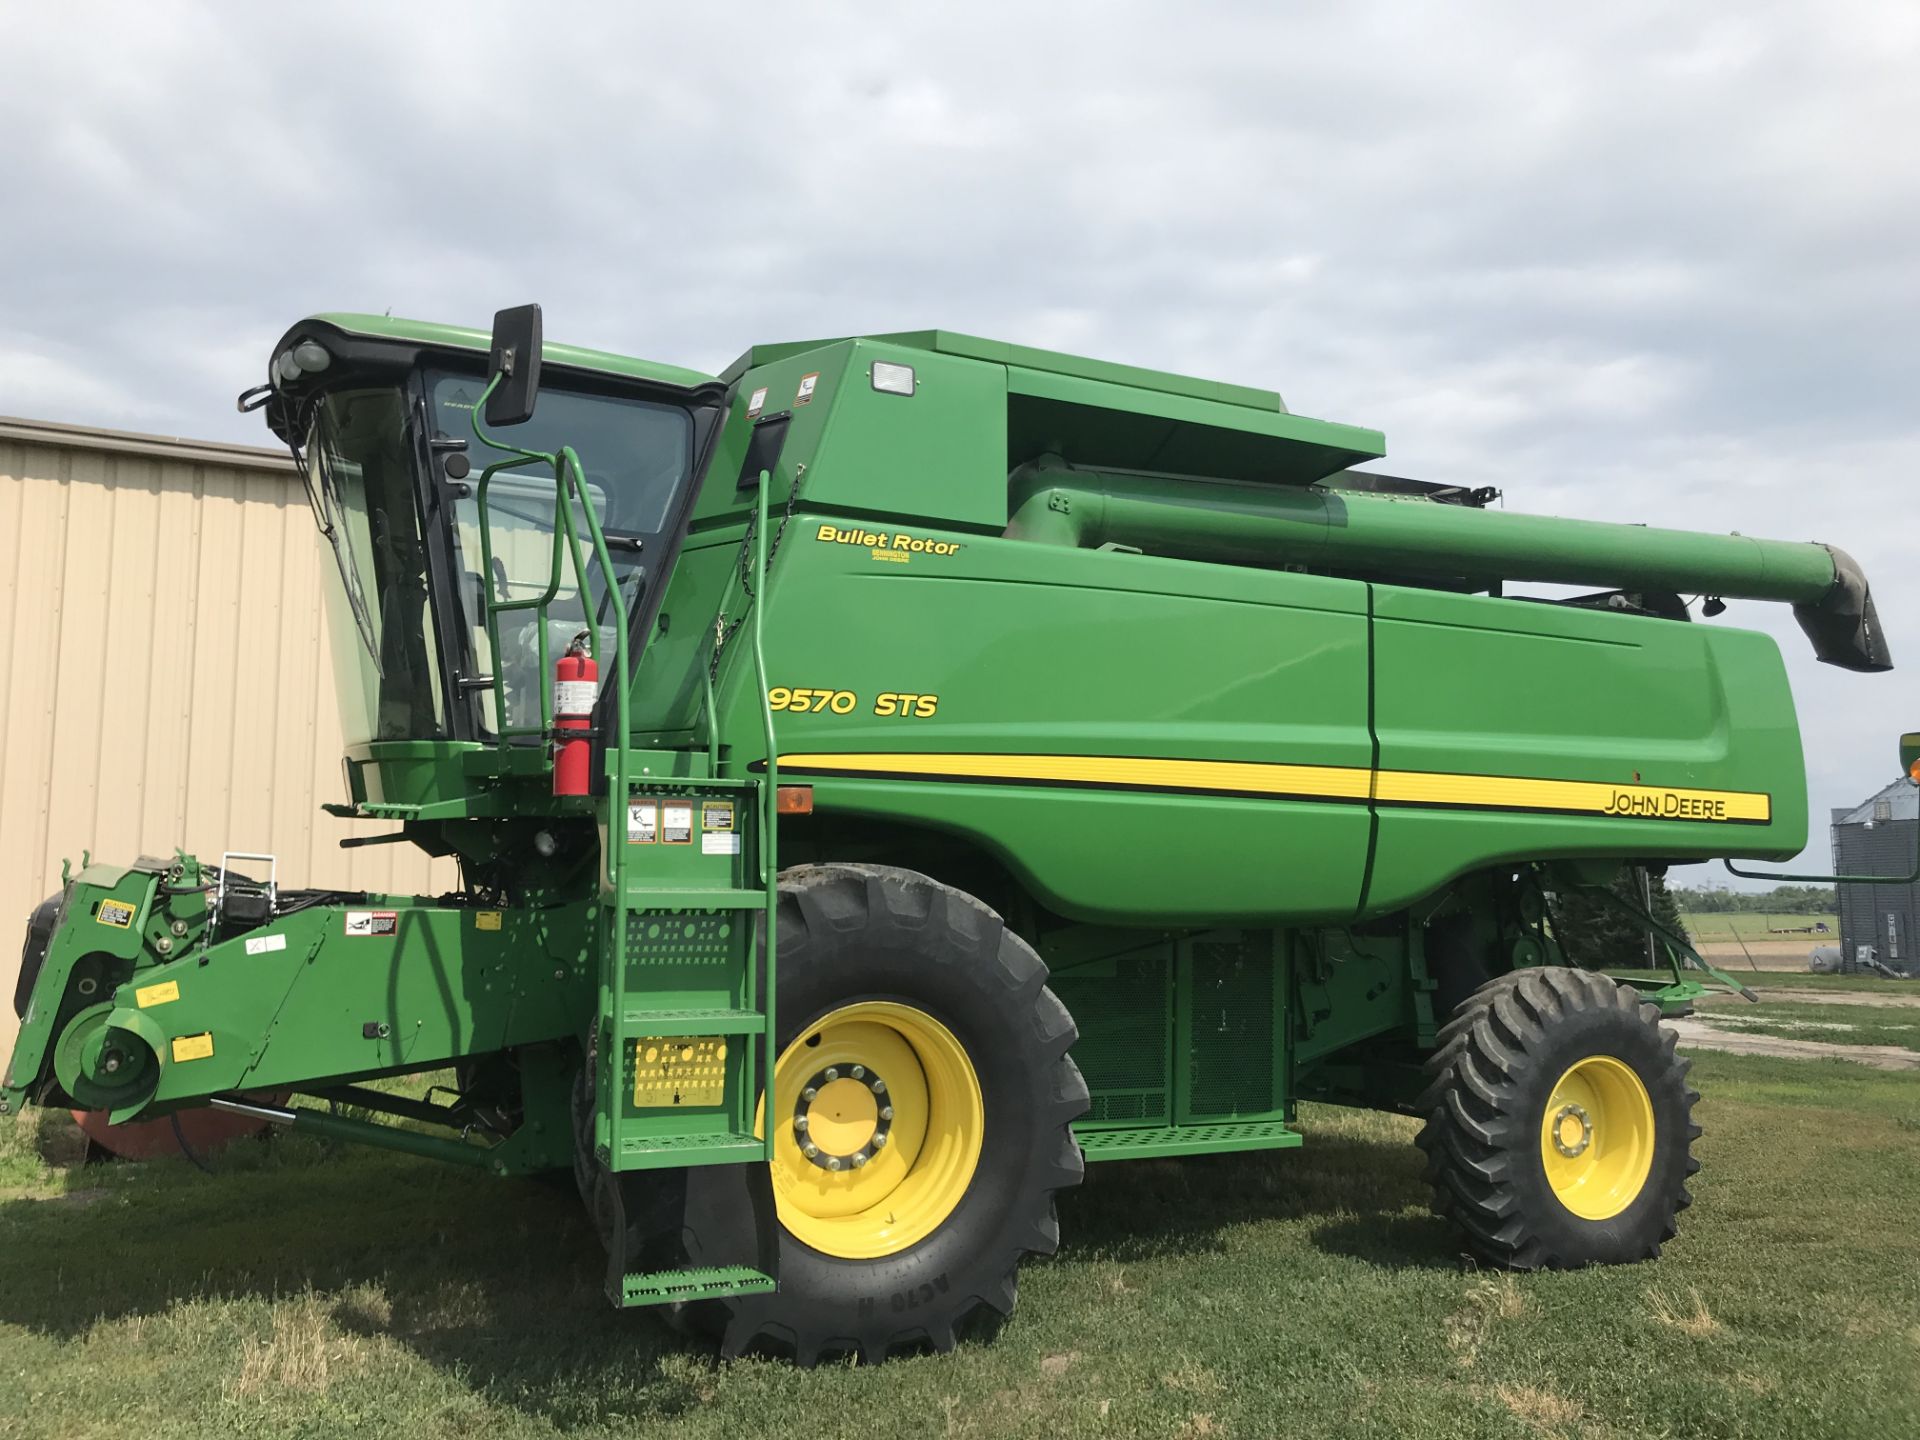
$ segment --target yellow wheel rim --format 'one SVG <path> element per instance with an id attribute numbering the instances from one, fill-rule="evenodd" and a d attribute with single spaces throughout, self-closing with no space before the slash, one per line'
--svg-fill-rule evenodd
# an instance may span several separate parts
<path id="1" fill-rule="evenodd" d="M 1547 1178 L 1557 1198 L 1574 1214 L 1588 1220 L 1606 1220 L 1624 1211 L 1640 1194 L 1650 1173 L 1655 1147 L 1655 1119 L 1647 1089 L 1635 1070 L 1617 1058 L 1598 1054 L 1577 1062 L 1562 1075 L 1551 1091 L 1542 1124 L 1541 1152 Z"/>
<path id="2" fill-rule="evenodd" d="M 835 1010 L 811 1026 L 782 1052 L 775 1067 L 772 1112 L 776 1133 L 772 1171 L 778 1217 L 792 1237 L 823 1253 L 846 1259 L 873 1259 L 897 1253 L 932 1235 L 958 1207 L 977 1166 L 984 1140 L 984 1110 L 978 1078 L 964 1048 L 947 1028 L 920 1010 L 894 1002 L 863 1001 Z"/>

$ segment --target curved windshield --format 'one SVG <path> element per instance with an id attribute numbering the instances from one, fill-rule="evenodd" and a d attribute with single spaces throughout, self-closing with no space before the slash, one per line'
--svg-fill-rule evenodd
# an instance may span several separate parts
<path id="1" fill-rule="evenodd" d="M 554 582 L 555 487 L 551 473 L 538 462 L 499 472 L 488 485 L 486 512 L 489 554 L 483 556 L 478 482 L 486 467 L 512 456 L 477 440 L 470 419 L 486 383 L 473 375 L 438 374 L 427 377 L 429 408 L 436 439 L 467 441 L 468 494 L 454 503 L 454 551 L 462 624 L 476 675 L 500 675 L 507 714 L 498 716 L 490 689 L 476 691 L 482 731 L 539 729 L 542 692 L 552 681 L 540 668 L 538 611 L 509 610 L 498 616 L 499 655 L 494 654 L 482 604 L 538 600 Z M 534 417 L 497 437 L 521 449 L 554 452 L 570 444 L 580 457 L 588 496 L 607 540 L 618 583 L 630 611 L 638 604 L 653 557 L 663 552 L 663 535 L 693 464 L 694 428 L 689 411 L 675 405 L 542 387 Z M 613 611 L 605 576 L 594 562 L 584 517 L 575 512 L 575 525 L 588 573 L 587 594 L 581 595 L 571 555 L 562 551 L 558 582 L 545 619 L 549 665 L 586 631 L 597 632 L 604 677 L 614 644 Z"/>
<path id="2" fill-rule="evenodd" d="M 444 732 L 443 700 L 427 565 L 402 391 L 388 387 L 335 391 L 316 405 L 304 457 L 315 514 L 338 563 L 341 585 L 326 587 L 329 626 L 345 740 L 350 744 L 372 740 L 434 737 Z"/>

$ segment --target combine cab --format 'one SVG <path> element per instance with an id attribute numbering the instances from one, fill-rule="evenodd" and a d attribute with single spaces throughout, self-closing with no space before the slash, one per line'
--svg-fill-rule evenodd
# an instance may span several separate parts
<path id="1" fill-rule="evenodd" d="M 1889 665 L 1864 578 L 1834 548 L 1545 518 L 1485 508 L 1491 495 L 1353 469 L 1384 453 L 1378 433 L 1294 416 L 1274 394 L 934 332 L 756 347 L 718 378 L 543 342 L 529 306 L 478 332 L 355 315 L 303 320 L 273 349 L 269 382 L 242 397 L 294 451 L 337 570 L 325 597 L 349 742 L 339 814 L 391 822 L 390 840 L 458 859 L 462 889 L 436 899 L 281 888 L 268 856 L 88 864 L 31 918 L 18 995 L 24 1021 L 0 1105 L 79 1105 L 135 1120 L 207 1107 L 512 1175 L 571 1168 L 607 1247 L 611 1302 L 659 1305 L 730 1352 L 769 1347 L 800 1359 L 947 1345 L 975 1312 L 1010 1312 L 1019 1260 L 1057 1246 L 1054 1198 L 1090 1161 L 1296 1147 L 1302 1098 L 1418 1114 L 1439 1204 L 1485 1263 L 1527 1270 L 1656 1255 L 1687 1199 L 1694 1095 L 1657 1017 L 1699 993 L 1704 962 L 1664 931 L 1673 978 L 1634 989 L 1568 964 L 1555 937 L 1554 897 L 1639 866 L 1796 854 L 1808 836 L 1802 750 L 1781 656 L 1766 635 L 1696 621 L 1682 594 L 1789 603 L 1822 659 L 1858 670 Z M 429 1105 L 376 1081 L 452 1069 L 454 1098 Z"/>

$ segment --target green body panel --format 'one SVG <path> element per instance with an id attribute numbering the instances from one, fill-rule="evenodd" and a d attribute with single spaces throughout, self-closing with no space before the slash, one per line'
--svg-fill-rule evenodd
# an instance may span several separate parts
<path id="1" fill-rule="evenodd" d="M 1259 762 L 1281 754 L 1298 763 L 1365 769 L 1369 763 L 1365 590 L 1319 577 L 1203 567 L 1139 556 L 1051 553 L 1012 542 L 930 530 L 914 534 L 961 545 L 956 554 L 877 560 L 872 547 L 820 540 L 821 524 L 796 522 L 777 560 L 767 630 L 772 684 L 848 692 L 858 699 L 848 715 L 813 709 L 777 715 L 785 755 L 872 752 L 1148 757 Z M 1088 922 L 1196 924 L 1254 918 L 1351 916 L 1358 903 L 1370 822 L 1365 807 L 1038 784 L 937 784 L 914 779 L 841 778 L 808 770 L 821 809 L 919 823 L 969 837 L 995 854 L 1053 909 Z M 877 716 L 886 695 L 937 697 L 933 716 Z M 756 697 L 738 692 L 724 713 L 734 734 L 749 725 Z M 860 640 L 814 616 L 859 613 Z M 809 767 L 782 762 L 792 779 Z"/>
<path id="2" fill-rule="evenodd" d="M 1412 903 L 1458 875 L 1507 861 L 1575 856 L 1698 859 L 1730 854 L 1785 859 L 1805 847 L 1808 821 L 1801 743 L 1784 665 L 1773 639 L 1757 632 L 1684 625 L 1657 619 L 1377 585 L 1374 626 L 1375 721 L 1381 770 L 1542 777 L 1613 785 L 1764 794 L 1771 818 L 1763 824 L 1616 815 L 1557 816 L 1522 809 L 1426 809 L 1413 805 L 1382 805 L 1367 908 L 1382 913 Z"/>
<path id="3" fill-rule="evenodd" d="M 812 708 L 778 717 L 787 773 L 812 780 L 819 809 L 928 826 L 969 839 L 998 858 L 1053 910 L 1092 923 L 1199 925 L 1218 921 L 1335 922 L 1400 908 L 1476 867 L 1523 858 L 1787 856 L 1806 843 L 1806 800 L 1797 729 L 1778 648 L 1766 636 L 1634 616 L 1122 553 L 1058 549 L 919 527 L 910 536 L 958 547 L 947 555 L 893 550 L 899 531 L 796 518 L 775 563 L 767 641 L 773 685 L 853 694 L 848 714 Z M 1376 769 L 1767 795 L 1766 824 L 1458 805 L 1435 808 L 1373 802 Z M 1186 793 L 1186 778 L 1139 763 L 1126 787 L 885 775 L 872 756 L 1084 757 L 1332 768 L 1347 772 L 1344 794 L 1329 798 Z M 725 675 L 721 710 L 728 753 L 754 753 L 757 698 Z M 937 696 L 932 716 L 876 715 L 885 695 Z M 860 616 L 859 629 L 818 623 L 821 615 Z M 879 546 L 845 543 L 849 532 L 885 539 Z"/>

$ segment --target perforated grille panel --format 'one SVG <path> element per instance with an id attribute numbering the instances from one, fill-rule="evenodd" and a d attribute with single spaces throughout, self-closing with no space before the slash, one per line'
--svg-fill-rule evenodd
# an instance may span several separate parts
<path id="1" fill-rule="evenodd" d="M 627 932 L 627 960 L 629 968 L 685 967 L 694 968 L 727 966 L 733 961 L 732 934 L 736 919 L 726 914 L 677 914 L 649 916 L 640 913 L 629 918 Z M 651 975 L 645 983 L 656 983 Z"/>
<path id="2" fill-rule="evenodd" d="M 1265 946 L 1197 941 L 1191 949 L 1191 997 L 1190 1112 L 1197 1116 L 1222 1116 L 1266 1113 L 1274 1108 L 1275 966 Z"/>
<path id="3" fill-rule="evenodd" d="M 1057 973 L 1049 983 L 1079 1024 L 1080 1037 L 1072 1053 L 1087 1082 L 1092 1096 L 1086 1123 L 1112 1122 L 1167 1123 L 1170 1118 L 1170 1076 L 1168 1042 L 1170 952 L 1160 949 L 1121 957 L 1108 963 Z"/>

